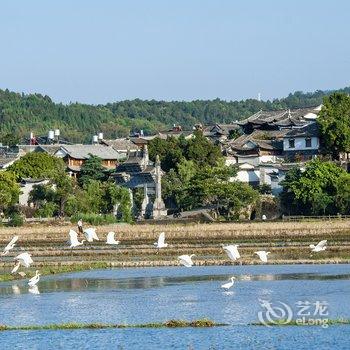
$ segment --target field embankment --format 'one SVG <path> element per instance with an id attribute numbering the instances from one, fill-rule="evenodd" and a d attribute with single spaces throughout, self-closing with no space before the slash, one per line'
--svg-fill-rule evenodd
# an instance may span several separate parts
<path id="1" fill-rule="evenodd" d="M 8 255 L 0 258 L 0 270 L 4 277 L 10 272 L 13 266 L 13 257 L 23 251 L 30 252 L 34 261 L 33 269 L 40 268 L 46 273 L 64 272 L 87 268 L 137 266 L 163 266 L 178 265 L 177 256 L 184 254 L 196 254 L 194 260 L 196 265 L 234 264 L 228 258 L 221 247 L 221 244 L 235 243 L 240 245 L 241 258 L 236 264 L 256 264 L 260 263 L 253 251 L 260 250 L 270 250 L 270 263 L 350 263 L 350 220 L 336 220 L 332 221 L 298 222 L 264 222 L 205 224 L 130 225 L 120 224 L 96 227 L 100 242 L 88 243 L 72 250 L 67 245 L 69 228 L 77 229 L 74 225 L 65 224 L 52 226 L 46 225 L 36 225 L 17 228 L 0 228 L 0 245 L 2 249 L 15 234 L 19 235 L 18 245 Z M 325 252 L 310 254 L 309 244 L 314 244 L 323 239 L 328 239 L 329 247 Z M 157 251 L 153 245 L 162 230 L 166 233 L 168 248 Z M 121 241 L 119 247 L 105 245 L 106 236 L 109 231 L 116 231 L 116 238 Z"/>

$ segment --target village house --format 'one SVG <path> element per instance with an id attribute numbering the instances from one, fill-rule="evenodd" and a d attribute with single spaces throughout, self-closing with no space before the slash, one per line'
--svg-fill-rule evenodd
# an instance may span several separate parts
<path id="1" fill-rule="evenodd" d="M 110 146 L 99 144 L 76 144 L 72 145 L 61 145 L 59 149 L 53 155 L 63 159 L 71 176 L 76 177 L 85 161 L 90 158 L 91 155 L 99 157 L 102 161 L 102 165 L 107 169 L 115 169 L 115 168 L 119 161 L 123 158 L 122 155 L 115 150 Z"/>
<path id="2" fill-rule="evenodd" d="M 281 192 L 282 188 L 280 183 L 283 179 L 289 163 L 294 165 L 294 166 L 310 159 L 318 154 L 320 145 L 316 120 L 321 107 L 313 108 L 306 108 L 294 110 L 276 111 L 260 111 L 248 118 L 237 123 L 240 125 L 244 134 L 233 140 L 229 140 L 221 144 L 227 165 L 236 164 L 238 171 L 237 176 L 232 180 L 237 180 L 248 183 L 255 187 L 259 185 L 266 184 L 271 186 L 272 193 L 276 195 Z"/>

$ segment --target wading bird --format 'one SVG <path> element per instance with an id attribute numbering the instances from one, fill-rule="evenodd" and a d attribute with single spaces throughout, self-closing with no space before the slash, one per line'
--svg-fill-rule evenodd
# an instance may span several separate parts
<path id="1" fill-rule="evenodd" d="M 262 251 L 256 251 L 255 254 L 257 254 L 259 257 L 261 261 L 266 263 L 267 262 L 268 254 L 270 254 L 270 252 Z"/>
<path id="2" fill-rule="evenodd" d="M 36 270 L 35 276 L 28 280 L 30 281 L 28 283 L 29 287 L 33 287 L 38 283 L 40 279 L 40 275 L 41 275 L 39 272 L 39 270 Z"/>
<path id="3" fill-rule="evenodd" d="M 84 240 L 83 239 L 80 243 L 78 240 L 78 233 L 71 229 L 69 232 L 69 240 L 68 242 L 70 246 L 70 248 L 74 248 L 81 245 L 86 241 Z"/>
<path id="4" fill-rule="evenodd" d="M 121 242 L 116 240 L 115 239 L 115 232 L 112 232 L 112 231 L 107 234 L 107 239 L 106 244 L 113 245 L 117 245 Z"/>
<path id="5" fill-rule="evenodd" d="M 15 244 L 17 241 L 19 237 L 17 235 L 12 238 L 12 239 L 4 249 L 2 253 L 0 254 L 3 256 L 8 254 L 10 250 L 12 250 L 14 248 Z"/>
<path id="6" fill-rule="evenodd" d="M 192 257 L 196 255 L 194 254 L 190 255 L 182 255 L 178 257 L 180 264 L 184 265 L 185 267 L 189 267 L 193 266 L 193 264 Z"/>
<path id="7" fill-rule="evenodd" d="M 230 279 L 230 282 L 226 283 L 222 285 L 221 284 L 221 288 L 225 289 L 226 290 L 230 289 L 233 286 L 235 278 L 233 275 Z"/>
<path id="8" fill-rule="evenodd" d="M 98 240 L 99 242 L 99 239 L 96 233 L 96 229 L 94 228 L 89 228 L 85 230 L 84 229 L 84 234 L 86 238 L 87 241 L 91 243 L 92 242 L 95 240 Z"/>
<path id="9" fill-rule="evenodd" d="M 230 259 L 234 261 L 235 261 L 240 258 L 240 254 L 238 250 L 239 245 L 233 244 L 235 245 L 229 245 L 225 246 L 223 245 L 222 247 L 225 251 Z"/>
<path id="10" fill-rule="evenodd" d="M 21 265 L 27 268 L 29 268 L 33 261 L 30 254 L 26 252 L 24 252 L 15 257 L 14 260 L 16 261 L 16 265 L 15 266 L 11 272 L 12 274 L 17 272 L 20 266 Z"/>
<path id="11" fill-rule="evenodd" d="M 164 248 L 165 248 L 169 245 L 166 243 L 165 242 L 165 233 L 163 232 L 161 232 L 159 236 L 158 241 L 154 243 L 155 248 L 159 249 Z"/>
<path id="12" fill-rule="evenodd" d="M 323 240 L 319 242 L 316 246 L 312 244 L 309 246 L 313 252 L 318 252 L 326 250 L 327 246 L 327 240 Z"/>

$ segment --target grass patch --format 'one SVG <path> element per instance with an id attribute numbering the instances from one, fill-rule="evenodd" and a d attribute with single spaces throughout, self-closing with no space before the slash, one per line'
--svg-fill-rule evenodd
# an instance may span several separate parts
<path id="1" fill-rule="evenodd" d="M 93 323 L 89 324 L 79 323 L 65 323 L 61 324 L 41 325 L 13 326 L 0 325 L 0 331 L 29 330 L 63 330 L 86 329 L 96 329 L 119 328 L 172 328 L 195 327 L 207 327 L 228 326 L 225 324 L 216 323 L 208 319 L 200 319 L 192 321 L 176 320 L 170 320 L 165 322 L 159 323 L 133 324 L 135 325 L 121 324 L 115 324 Z"/>

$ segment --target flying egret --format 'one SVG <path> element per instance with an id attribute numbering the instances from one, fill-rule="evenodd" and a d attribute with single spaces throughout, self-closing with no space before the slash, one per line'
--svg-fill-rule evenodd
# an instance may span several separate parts
<path id="1" fill-rule="evenodd" d="M 238 250 L 239 245 L 235 244 L 231 245 L 223 246 L 223 248 L 227 254 L 230 259 L 234 261 L 235 261 L 240 258 L 240 254 Z"/>
<path id="2" fill-rule="evenodd" d="M 12 238 L 12 239 L 7 245 L 4 249 L 2 253 L 0 254 L 3 256 L 8 254 L 10 250 L 12 250 L 14 248 L 15 244 L 17 241 L 19 237 L 17 235 Z"/>
<path id="3" fill-rule="evenodd" d="M 112 231 L 107 234 L 107 239 L 106 244 L 113 245 L 117 245 L 121 242 L 116 240 L 115 239 L 115 232 L 112 232 Z"/>
<path id="4" fill-rule="evenodd" d="M 270 254 L 270 252 L 262 251 L 256 251 L 255 254 L 257 254 L 259 256 L 260 260 L 266 263 L 267 262 L 268 254 Z"/>
<path id="5" fill-rule="evenodd" d="M 193 266 L 193 264 L 192 257 L 196 255 L 194 254 L 190 255 L 182 255 L 178 257 L 180 264 L 184 265 L 185 267 L 189 267 Z"/>
<path id="6" fill-rule="evenodd" d="M 235 277 L 232 276 L 230 279 L 230 282 L 226 283 L 222 285 L 221 284 L 221 288 L 225 289 L 226 290 L 230 289 L 233 285 L 234 283 Z"/>
<path id="7" fill-rule="evenodd" d="M 154 243 L 155 248 L 159 249 L 161 248 L 165 248 L 169 245 L 166 243 L 165 242 L 165 233 L 163 232 L 161 232 L 158 238 L 158 241 Z"/>
<path id="8" fill-rule="evenodd" d="M 86 241 L 84 240 L 83 239 L 80 243 L 78 240 L 78 233 L 71 229 L 69 232 L 69 240 L 68 242 L 70 246 L 70 248 L 74 248 L 81 245 Z"/>
<path id="9" fill-rule="evenodd" d="M 15 257 L 14 260 L 17 262 L 15 266 L 11 272 L 12 274 L 17 272 L 20 266 L 21 265 L 27 268 L 29 268 L 33 261 L 30 254 L 26 252 L 24 252 Z"/>
<path id="10" fill-rule="evenodd" d="M 40 279 L 40 275 L 41 275 L 39 272 L 39 270 L 36 270 L 35 276 L 28 280 L 30 281 L 28 283 L 29 287 L 33 287 L 38 283 Z"/>
<path id="11" fill-rule="evenodd" d="M 87 241 L 89 242 L 93 242 L 95 240 L 99 240 L 99 239 L 96 233 L 96 229 L 94 228 L 89 228 L 85 230 L 84 229 L 84 234 L 86 238 Z"/>
<path id="12" fill-rule="evenodd" d="M 323 240 L 319 242 L 316 246 L 312 244 L 309 246 L 313 252 L 318 252 L 326 250 L 327 246 L 327 240 Z"/>

